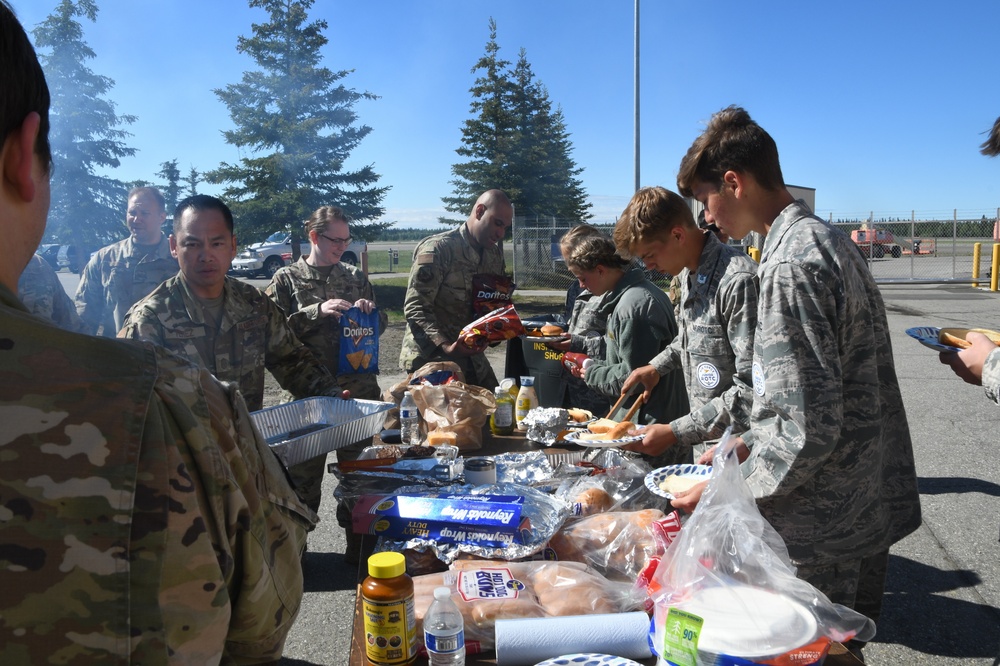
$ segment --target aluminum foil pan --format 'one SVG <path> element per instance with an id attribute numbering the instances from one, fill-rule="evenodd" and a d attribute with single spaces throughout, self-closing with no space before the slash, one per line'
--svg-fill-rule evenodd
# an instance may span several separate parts
<path id="1" fill-rule="evenodd" d="M 364 440 L 380 432 L 385 418 L 385 412 L 394 407 L 393 403 L 357 399 L 347 400 L 331 397 L 312 397 L 256 411 L 251 413 L 251 418 L 272 450 L 286 467 L 290 466 L 329 452 Z"/>

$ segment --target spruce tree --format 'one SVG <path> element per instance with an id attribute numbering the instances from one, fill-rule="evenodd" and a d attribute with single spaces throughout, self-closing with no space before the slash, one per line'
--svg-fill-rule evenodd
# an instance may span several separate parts
<path id="1" fill-rule="evenodd" d="M 166 180 L 166 184 L 159 186 L 159 188 L 164 197 L 165 203 L 165 210 L 168 217 L 173 215 L 181 194 L 181 177 L 178 165 L 178 160 L 174 159 L 161 163 L 161 170 L 156 173 L 156 175 Z"/>
<path id="2" fill-rule="evenodd" d="M 120 158 L 133 155 L 136 151 L 124 142 L 130 134 L 121 128 L 135 121 L 134 115 L 117 115 L 115 104 L 105 97 L 115 85 L 113 79 L 94 73 L 85 63 L 96 55 L 84 40 L 82 27 L 77 16 L 95 22 L 98 10 L 95 0 L 63 0 L 33 32 L 52 98 L 50 114 L 51 124 L 50 136 L 54 167 L 51 179 L 51 201 L 47 233 L 55 240 L 96 248 L 125 237 L 128 233 L 124 224 L 127 188 L 121 181 L 102 174 L 103 170 L 120 167 Z"/>
<path id="3" fill-rule="evenodd" d="M 388 188 L 376 186 L 379 176 L 370 165 L 347 172 L 343 164 L 372 128 L 356 124 L 355 102 L 378 98 L 373 94 L 347 88 L 341 82 L 352 70 L 333 71 L 321 65 L 321 49 L 328 41 L 323 32 L 327 27 L 325 20 L 308 21 L 307 12 L 314 0 L 249 0 L 249 6 L 266 10 L 270 16 L 266 22 L 252 25 L 253 37 L 239 37 L 237 50 L 252 57 L 260 69 L 243 73 L 242 81 L 214 91 L 228 108 L 236 129 L 223 132 L 227 141 L 246 155 L 237 164 L 222 163 L 219 168 L 204 175 L 210 182 L 228 184 L 223 192 L 237 219 L 239 238 L 246 243 L 260 239 L 280 228 L 301 233 L 301 224 L 318 206 L 339 205 L 354 221 L 373 220 L 385 213 L 381 204 Z M 360 237 L 373 237 L 386 223 L 354 224 L 351 231 Z"/>
<path id="4" fill-rule="evenodd" d="M 192 165 L 188 174 L 186 177 L 182 177 L 181 180 L 187 185 L 183 193 L 185 197 L 198 194 L 197 185 L 203 181 L 202 174 Z"/>
<path id="5" fill-rule="evenodd" d="M 512 70 L 510 62 L 499 57 L 496 23 L 491 17 L 489 24 L 490 36 L 485 53 L 472 69 L 473 73 L 481 72 L 470 91 L 473 97 L 470 109 L 472 117 L 463 122 L 462 145 L 455 152 L 469 160 L 452 166 L 454 195 L 442 198 L 445 209 L 463 216 L 468 213 L 480 193 L 491 188 L 503 189 L 511 199 L 518 217 L 550 216 L 577 221 L 590 217 L 586 194 L 579 177 L 582 171 L 571 157 L 572 146 L 561 109 L 554 110 L 546 89 L 534 76 L 524 50 L 520 50 L 518 62 Z M 461 220 L 441 218 L 441 223 L 454 224 Z"/>

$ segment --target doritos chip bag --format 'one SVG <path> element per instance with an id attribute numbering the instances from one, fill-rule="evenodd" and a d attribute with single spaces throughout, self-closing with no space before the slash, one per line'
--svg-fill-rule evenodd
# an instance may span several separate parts
<path id="1" fill-rule="evenodd" d="M 339 348 L 338 374 L 378 374 L 379 335 L 379 320 L 377 307 L 369 314 L 365 314 L 356 306 L 344 311 L 338 323 L 341 329 L 341 336 Z"/>
<path id="2" fill-rule="evenodd" d="M 525 330 L 513 304 L 493 311 L 468 324 L 459 332 L 459 339 L 462 343 L 471 348 L 479 347 L 487 344 L 510 339 L 524 334 Z"/>
<path id="3" fill-rule="evenodd" d="M 517 285 L 507 276 L 479 273 L 472 275 L 473 299 L 473 315 L 479 317 L 505 306 L 511 305 L 513 292 Z"/>

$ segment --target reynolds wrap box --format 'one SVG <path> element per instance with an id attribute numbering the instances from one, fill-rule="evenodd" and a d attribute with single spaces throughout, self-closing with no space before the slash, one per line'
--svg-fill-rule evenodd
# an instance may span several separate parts
<path id="1" fill-rule="evenodd" d="M 360 497 L 352 512 L 353 532 L 386 537 L 392 539 L 426 538 L 448 543 L 473 542 L 492 547 L 500 547 L 512 543 L 520 543 L 519 530 L 527 528 L 527 520 L 522 518 L 523 497 L 511 495 L 470 495 L 449 494 L 416 496 L 404 495 L 368 495 Z"/>

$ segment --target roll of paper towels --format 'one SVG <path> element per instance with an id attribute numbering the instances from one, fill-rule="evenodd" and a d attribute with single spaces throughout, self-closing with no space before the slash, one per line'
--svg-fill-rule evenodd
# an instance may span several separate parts
<path id="1" fill-rule="evenodd" d="M 644 659 L 651 656 L 648 640 L 649 618 L 643 611 L 631 613 L 497 620 L 495 626 L 495 641 L 498 666 L 530 666 L 546 659 L 568 654 L 581 653 L 600 653 L 633 659 Z"/>

